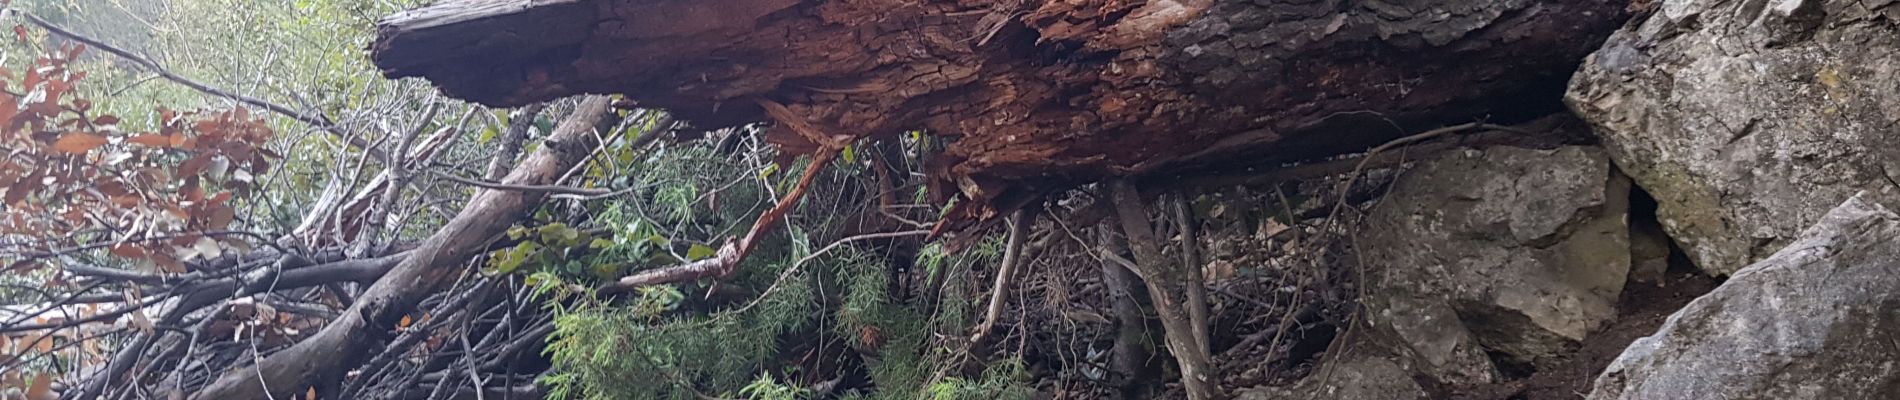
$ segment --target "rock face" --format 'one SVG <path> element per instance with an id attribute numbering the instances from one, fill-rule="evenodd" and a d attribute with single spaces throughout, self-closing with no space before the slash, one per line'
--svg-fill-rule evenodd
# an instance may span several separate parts
<path id="1" fill-rule="evenodd" d="M 1424 363 L 1414 366 L 1430 375 L 1459 384 L 1481 383 L 1495 379 L 1495 367 L 1485 351 L 1496 353 L 1509 365 L 1536 365 L 1540 359 L 1566 351 L 1596 328 L 1616 316 L 1615 305 L 1630 267 L 1629 231 L 1625 222 L 1629 196 L 1629 181 L 1613 170 L 1606 155 L 1596 147 L 1567 146 L 1552 151 L 1504 147 L 1450 153 L 1407 172 L 1369 218 L 1366 231 L 1358 243 L 1368 270 L 1368 300 L 1373 324 L 1385 323 Z"/>
<path id="2" fill-rule="evenodd" d="M 1630 187 L 1599 147 L 1568 146 L 1547 150 L 1501 147 L 1449 151 L 1402 173 L 1369 217 L 1354 244 L 1367 271 L 1365 335 L 1356 335 L 1347 351 L 1295 387 L 1258 391 L 1263 398 L 1338 399 L 1416 398 L 1417 388 L 1465 387 L 1501 381 L 1507 369 L 1538 365 L 1572 348 L 1590 332 L 1616 317 L 1615 305 L 1631 267 L 1627 214 Z M 1349 371 L 1356 376 L 1343 380 L 1336 376 Z"/>
<path id="3" fill-rule="evenodd" d="M 1900 84 L 1900 2 L 1831 0 L 1685 0 L 1663 2 L 1650 18 L 1619 31 L 1590 58 L 1572 81 L 1566 100 L 1583 119 L 1591 122 L 1618 165 L 1658 199 L 1663 226 L 1699 267 L 1715 275 L 1726 275 L 1773 252 L 1835 205 L 1859 190 L 1892 187 L 1900 170 L 1893 143 L 1900 142 L 1900 97 L 1893 96 Z"/>
<path id="4" fill-rule="evenodd" d="M 1727 283 L 1675 313 L 1658 333 L 1635 342 L 1600 375 L 1589 399 L 1887 399 L 1900 392 L 1900 318 L 1900 238 L 1900 214 L 1858 195 L 1831 211 L 1793 243 L 1764 260 L 1738 271 Z"/>

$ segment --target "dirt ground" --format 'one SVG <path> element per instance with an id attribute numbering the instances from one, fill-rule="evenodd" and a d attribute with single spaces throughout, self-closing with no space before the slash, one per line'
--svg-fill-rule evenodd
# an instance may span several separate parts
<path id="1" fill-rule="evenodd" d="M 1697 297 L 1710 291 L 1721 283 L 1715 279 L 1673 265 L 1663 286 L 1632 282 L 1626 286 L 1619 303 L 1622 316 L 1588 337 L 1577 351 L 1554 363 L 1554 367 L 1541 369 L 1522 379 L 1469 389 L 1453 398 L 1463 400 L 1571 400 L 1583 398 L 1590 390 L 1594 378 L 1630 344 L 1637 339 L 1655 332 L 1669 315 Z"/>

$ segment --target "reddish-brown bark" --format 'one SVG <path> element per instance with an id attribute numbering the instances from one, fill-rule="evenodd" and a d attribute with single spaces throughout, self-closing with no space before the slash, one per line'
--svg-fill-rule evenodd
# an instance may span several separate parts
<path id="1" fill-rule="evenodd" d="M 1623 1 L 1434 0 L 1405 2 L 1146 0 L 1011 1 L 997 0 L 451 0 L 384 19 L 372 55 L 389 76 L 425 76 L 453 96 L 495 105 L 519 105 L 581 92 L 623 93 L 640 105 L 667 109 L 704 128 L 766 120 L 758 99 L 780 103 L 821 131 L 865 137 L 919 129 L 954 139 L 932 170 L 939 193 L 958 192 L 980 206 L 1018 204 L 1041 190 L 1084 180 L 1218 166 L 1273 164 L 1345 153 L 1439 124 L 1493 115 L 1536 114 L 1561 108 L 1555 99 L 1578 61 L 1624 18 Z M 816 149 L 797 135 L 782 132 L 771 137 L 793 152 Z M 966 221 L 998 215 L 988 207 L 964 208 Z M 1526 93 L 1547 93 L 1548 102 L 1524 101 Z"/>

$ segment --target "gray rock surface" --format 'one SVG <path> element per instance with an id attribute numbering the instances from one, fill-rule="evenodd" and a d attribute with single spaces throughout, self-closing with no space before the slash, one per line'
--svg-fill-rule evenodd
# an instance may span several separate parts
<path id="1" fill-rule="evenodd" d="M 1628 180 L 1615 172 L 1601 148 L 1572 146 L 1549 150 L 1503 147 L 1455 151 L 1425 162 L 1402 175 L 1369 217 L 1356 245 L 1369 272 L 1366 304 L 1375 336 L 1388 335 L 1386 347 L 1395 347 L 1401 365 L 1444 384 L 1461 385 L 1494 382 L 1499 374 L 1486 350 L 1529 365 L 1569 349 L 1593 330 L 1616 317 L 1615 306 L 1630 268 L 1629 231 L 1625 222 L 1629 196 Z"/>
<path id="2" fill-rule="evenodd" d="M 1862 195 L 1851 198 L 1802 234 L 1798 240 L 1764 260 L 1740 270 L 1723 285 L 1672 315 L 1657 333 L 1634 342 L 1598 378 L 1589 399 L 1889 399 L 1900 395 L 1900 215 Z"/>
<path id="3" fill-rule="evenodd" d="M 1726 275 L 1777 250 L 1832 207 L 1861 189 L 1891 190 L 1900 174 L 1900 154 L 1894 149 L 1900 138 L 1900 47 L 1900 0 L 1667 0 L 1651 16 L 1614 34 L 1572 80 L 1565 101 L 1592 126 L 1619 167 L 1657 198 L 1664 227 L 1697 266 L 1714 275 Z"/>

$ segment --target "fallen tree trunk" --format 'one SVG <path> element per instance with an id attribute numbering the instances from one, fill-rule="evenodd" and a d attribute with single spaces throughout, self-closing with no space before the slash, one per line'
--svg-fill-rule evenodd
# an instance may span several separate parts
<path id="1" fill-rule="evenodd" d="M 485 245 L 538 205 L 544 196 L 544 192 L 485 190 L 477 194 L 459 214 L 421 244 L 367 290 L 355 304 L 313 336 L 250 366 L 231 370 L 191 398 L 202 400 L 228 399 L 299 398 L 310 388 L 317 388 L 319 395 L 331 395 L 327 391 L 376 344 L 389 339 L 388 330 L 395 328 L 403 316 L 413 312 L 418 302 L 450 281 L 470 259 L 486 249 Z M 551 185 L 558 176 L 586 158 L 596 145 L 595 124 L 610 112 L 607 97 L 592 97 L 583 102 L 538 149 L 505 178 L 504 183 L 518 185 Z"/>
<path id="2" fill-rule="evenodd" d="M 931 167 L 935 194 L 959 192 L 968 199 L 951 220 L 985 220 L 1044 191 L 1087 180 L 1214 167 L 1284 163 L 1352 152 L 1410 133 L 1485 116 L 1513 119 L 1562 110 L 1559 93 L 1582 58 L 1625 18 L 1625 0 L 1554 1 L 1492 0 L 1222 2 L 1190 0 L 1020 2 L 993 0 L 447 0 L 384 19 L 372 48 L 374 61 L 391 77 L 425 76 L 453 96 L 493 105 L 518 105 L 578 93 L 625 93 L 640 106 L 663 108 L 703 128 L 766 120 L 759 98 L 781 104 L 820 131 L 872 137 L 919 129 L 956 138 Z M 768 137 L 793 154 L 819 148 L 780 123 Z"/>

